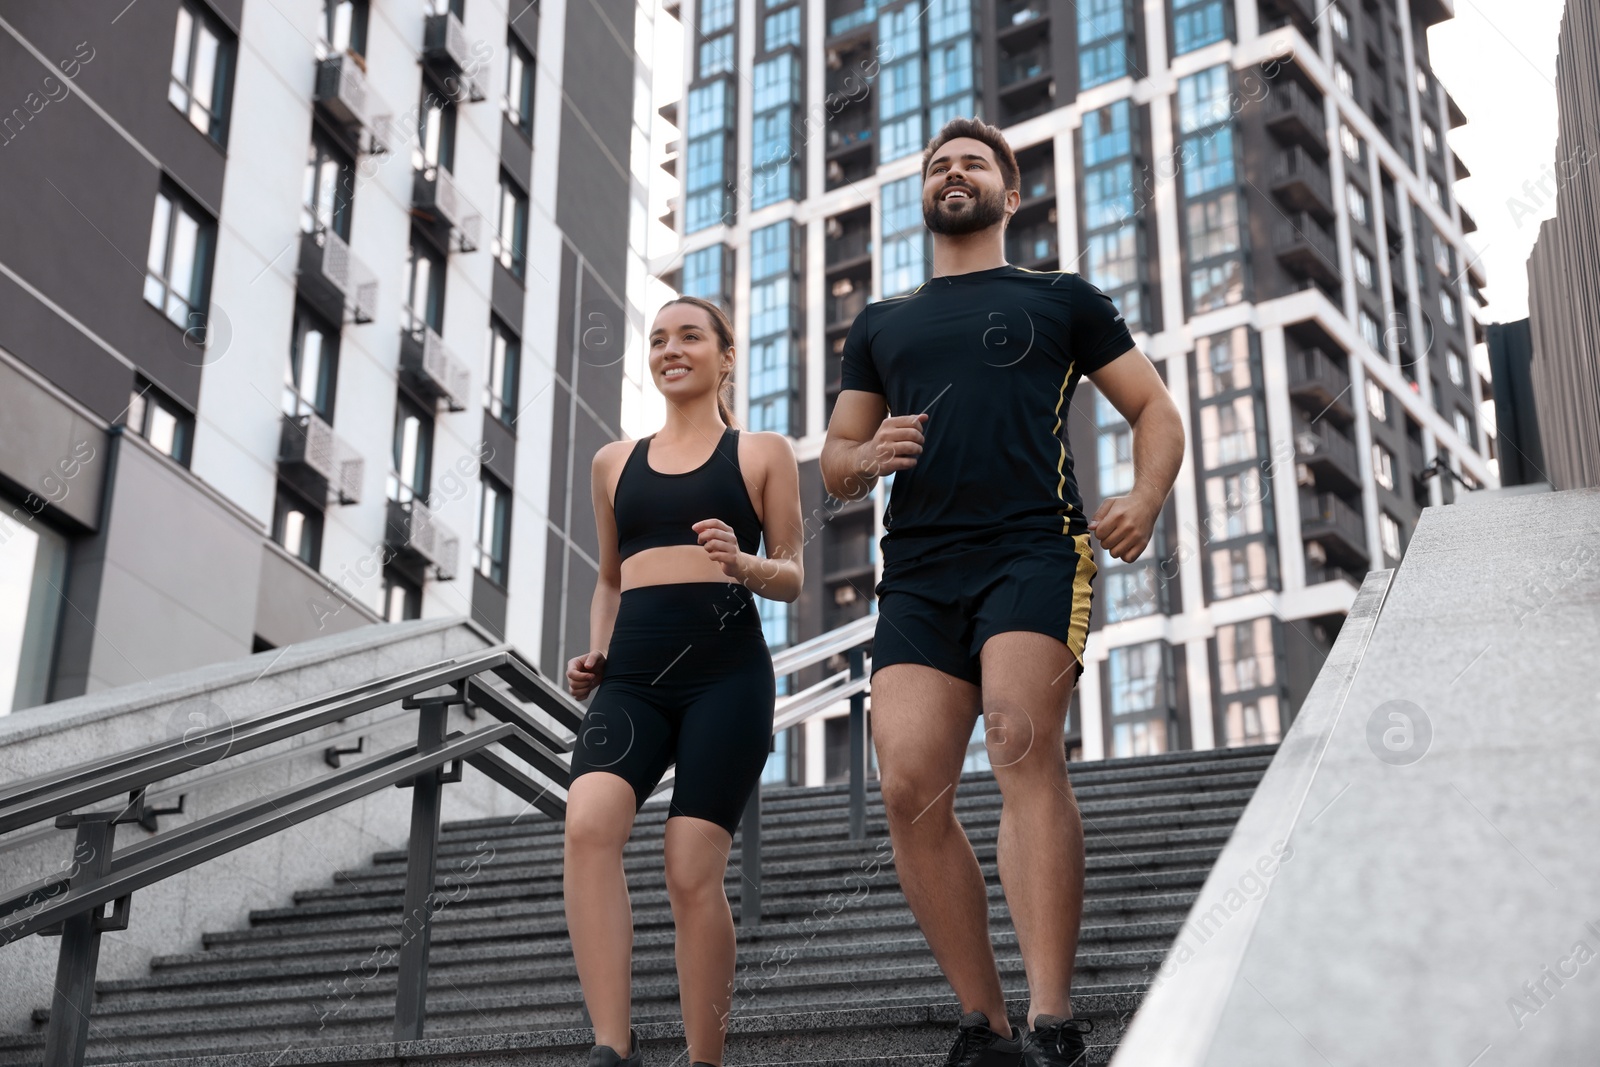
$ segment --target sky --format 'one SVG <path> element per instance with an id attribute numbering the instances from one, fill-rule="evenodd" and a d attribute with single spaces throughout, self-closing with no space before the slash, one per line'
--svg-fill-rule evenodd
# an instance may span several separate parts
<path id="1" fill-rule="evenodd" d="M 1479 230 L 1467 238 L 1487 280 L 1482 322 L 1517 320 L 1528 313 L 1526 263 L 1541 221 L 1555 214 L 1554 187 L 1546 168 L 1554 164 L 1557 123 L 1555 80 L 1557 39 L 1564 0 L 1454 0 L 1455 17 L 1430 29 L 1428 45 L 1434 71 L 1469 119 L 1466 125 L 1447 133 L 1448 140 L 1473 175 L 1455 185 L 1459 200 L 1477 222 Z M 654 66 L 657 106 L 680 96 L 682 29 L 675 19 L 663 16 L 656 21 Z M 650 252 L 657 256 L 671 251 L 676 237 L 656 220 L 666 209 L 666 198 L 677 193 L 675 181 L 656 169 L 651 191 Z M 656 152 L 679 135 L 663 122 L 652 123 Z M 652 281 L 646 315 L 671 295 L 666 287 Z"/>
<path id="2" fill-rule="evenodd" d="M 1456 17 L 1430 29 L 1428 45 L 1435 73 L 1465 113 L 1469 123 L 1448 133 L 1448 140 L 1473 175 L 1455 185 L 1459 200 L 1480 226 L 1468 239 L 1486 276 L 1486 306 L 1479 315 L 1484 322 L 1512 321 L 1528 314 L 1526 261 L 1537 237 L 1540 221 L 1555 215 L 1554 184 L 1545 168 L 1554 164 L 1557 130 L 1555 71 L 1562 0 L 1455 0 Z"/>

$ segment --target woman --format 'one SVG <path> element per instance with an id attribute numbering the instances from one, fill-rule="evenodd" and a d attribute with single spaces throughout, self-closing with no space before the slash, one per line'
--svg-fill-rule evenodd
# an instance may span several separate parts
<path id="1" fill-rule="evenodd" d="M 668 406 L 665 426 L 639 441 L 607 443 L 593 458 L 592 487 L 600 551 L 599 578 L 591 608 L 591 651 L 568 661 L 569 690 L 577 700 L 595 694 L 575 741 L 565 827 L 564 900 L 574 956 L 596 1038 L 589 1067 L 640 1067 L 644 1060 L 630 1025 L 632 917 L 621 857 L 636 813 L 672 763 L 677 767 L 665 833 L 666 883 L 676 930 L 676 961 L 690 1064 L 720 1067 L 735 970 L 736 939 L 723 881 L 732 837 L 769 752 L 775 697 L 774 675 L 754 596 L 793 602 L 800 593 L 802 532 L 797 463 L 786 435 L 737 432 L 728 401 L 734 356 L 732 327 L 716 304 L 683 296 L 660 309 L 649 337 L 649 369 Z M 755 554 L 764 535 L 768 559 Z"/>

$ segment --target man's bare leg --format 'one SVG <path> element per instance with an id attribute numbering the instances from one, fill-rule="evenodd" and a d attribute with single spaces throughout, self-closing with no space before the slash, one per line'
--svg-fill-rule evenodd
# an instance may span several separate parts
<path id="1" fill-rule="evenodd" d="M 1063 642 L 1044 634 L 1020 631 L 997 634 L 983 644 L 981 659 L 986 737 L 992 767 L 1003 797 L 998 843 L 999 874 L 1016 930 L 1030 990 L 1029 1025 L 1038 1014 L 1071 1018 L 1070 988 L 1083 906 L 1085 860 L 1081 817 L 1068 780 L 1063 737 L 1076 661 Z"/>
<path id="2" fill-rule="evenodd" d="M 956 787 L 978 709 L 978 687 L 927 666 L 893 663 L 874 672 L 872 683 L 872 730 L 898 878 L 914 916 L 964 1012 L 983 1011 L 996 1033 L 1011 1034 L 987 923 L 987 893 L 979 863 L 953 809 Z"/>

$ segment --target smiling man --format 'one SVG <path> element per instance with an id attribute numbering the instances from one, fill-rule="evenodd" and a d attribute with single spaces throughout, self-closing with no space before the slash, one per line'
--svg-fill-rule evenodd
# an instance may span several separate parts
<path id="1" fill-rule="evenodd" d="M 1073 1017 L 1070 986 L 1082 908 L 1084 855 L 1081 821 L 1067 776 L 1063 731 L 1072 687 L 1081 671 L 1095 568 L 1090 535 L 1113 557 L 1131 562 L 1143 552 L 1181 463 L 1184 437 L 1178 410 L 1107 295 L 1074 273 L 1030 271 L 1005 263 L 1003 230 L 1020 202 L 1018 167 L 1000 130 L 974 119 L 957 119 L 945 126 L 923 152 L 923 212 L 933 245 L 933 277 L 911 294 L 870 304 L 857 316 L 843 349 L 842 385 L 820 461 L 827 490 L 843 500 L 861 497 L 884 475 L 894 474 L 885 526 L 871 686 L 872 729 L 898 873 L 907 901 L 964 1011 L 949 1066 L 1086 1064 L 1084 1037 L 1093 1024 Z M 987 923 L 988 901 L 981 867 L 954 813 L 955 786 L 980 711 L 990 760 L 1002 797 L 997 863 L 1027 975 L 1030 996 L 1025 1033 L 1009 1024 Z M 1105 500 L 1092 518 L 1083 513 L 1063 430 L 1075 386 L 1087 375 L 1133 428 L 1136 480 L 1129 494 Z"/>

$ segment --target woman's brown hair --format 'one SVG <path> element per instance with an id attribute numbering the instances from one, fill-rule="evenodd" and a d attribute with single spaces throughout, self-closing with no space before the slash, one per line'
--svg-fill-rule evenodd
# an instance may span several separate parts
<path id="1" fill-rule="evenodd" d="M 663 308 L 675 304 L 683 304 L 693 306 L 705 311 L 718 338 L 720 351 L 726 352 L 734 347 L 734 336 L 733 327 L 726 313 L 717 304 L 699 297 L 689 296 L 680 296 L 663 304 Z M 718 411 L 726 426 L 734 427 L 736 423 L 732 408 L 733 386 L 730 380 L 731 370 L 720 372 L 716 393 Z"/>

